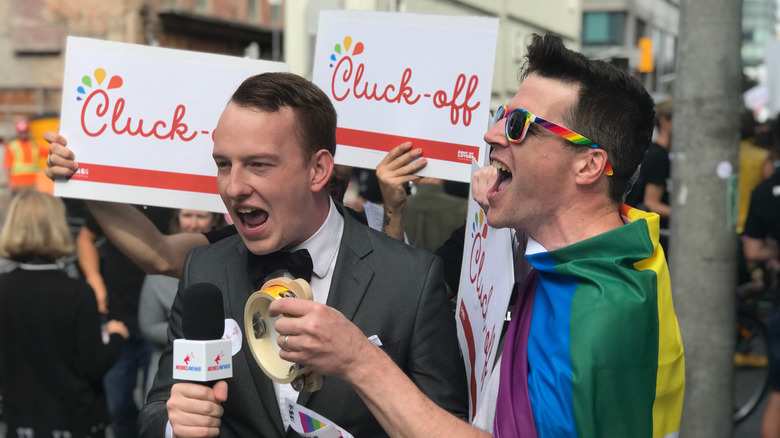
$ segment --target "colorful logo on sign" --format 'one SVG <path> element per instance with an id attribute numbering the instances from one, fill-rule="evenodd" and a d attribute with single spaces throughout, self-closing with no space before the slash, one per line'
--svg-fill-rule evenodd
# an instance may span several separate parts
<path id="1" fill-rule="evenodd" d="M 87 93 L 87 89 L 93 88 L 93 77 L 86 75 L 81 78 L 82 85 L 77 87 L 77 91 L 79 94 L 77 97 L 77 101 L 82 101 L 84 96 L 92 93 Z M 94 82 L 97 86 L 101 86 L 106 77 L 106 71 L 102 68 L 97 68 L 94 72 Z M 123 79 L 117 75 L 113 75 L 110 79 L 105 89 L 113 89 L 120 88 L 123 83 Z"/>
<path id="2" fill-rule="evenodd" d="M 343 48 L 341 44 L 335 44 L 334 49 L 335 53 L 331 54 L 330 60 L 334 62 L 338 61 L 339 57 L 349 55 L 349 51 L 352 46 L 352 39 L 350 36 L 346 36 L 343 41 Z M 364 46 L 362 42 L 357 42 L 354 46 L 351 56 L 356 56 L 362 53 L 364 49 Z M 331 62 L 330 66 L 331 68 L 335 65 Z"/>

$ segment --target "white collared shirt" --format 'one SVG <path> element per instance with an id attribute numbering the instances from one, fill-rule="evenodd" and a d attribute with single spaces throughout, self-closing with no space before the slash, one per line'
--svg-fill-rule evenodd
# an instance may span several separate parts
<path id="1" fill-rule="evenodd" d="M 312 258 L 313 266 L 313 274 L 310 283 L 314 301 L 325 305 L 327 301 L 344 228 L 344 220 L 331 199 L 328 216 L 322 226 L 307 240 L 291 249 L 291 253 L 302 248 L 308 250 Z M 297 400 L 298 394 L 290 384 L 283 384 L 272 382 L 274 387 L 285 430 L 288 426 L 288 419 L 285 398 Z M 278 270 L 266 277 L 265 281 L 282 275 L 288 278 L 293 278 L 291 274 L 285 270 Z"/>

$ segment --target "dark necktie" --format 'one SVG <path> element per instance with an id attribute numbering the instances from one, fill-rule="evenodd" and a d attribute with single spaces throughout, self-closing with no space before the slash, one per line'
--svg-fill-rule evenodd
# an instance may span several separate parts
<path id="1" fill-rule="evenodd" d="M 248 253 L 247 264 L 247 271 L 250 280 L 255 289 L 259 289 L 264 283 L 267 276 L 273 272 L 281 269 L 286 270 L 296 278 L 302 278 L 309 282 L 311 281 L 313 267 L 313 263 L 309 253 L 305 248 L 294 252 L 279 251 L 264 255 L 256 255 L 250 252 Z"/>

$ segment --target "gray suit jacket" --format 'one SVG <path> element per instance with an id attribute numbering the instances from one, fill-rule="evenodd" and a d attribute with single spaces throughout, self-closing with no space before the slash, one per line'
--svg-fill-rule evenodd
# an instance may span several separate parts
<path id="1" fill-rule="evenodd" d="M 447 300 L 440 259 L 424 251 L 417 250 L 362 225 L 340 208 L 346 222 L 327 304 L 339 310 L 368 336 L 378 335 L 383 344 L 383 349 L 430 398 L 440 406 L 463 419 L 468 415 L 467 387 L 464 365 L 459 353 L 454 317 Z M 297 437 L 291 429 L 285 433 L 272 382 L 256 364 L 245 337 L 241 351 L 233 357 L 233 378 L 228 380 L 228 399 L 224 404 L 220 437 Z M 198 282 L 210 282 L 222 289 L 226 317 L 235 319 L 242 328 L 245 302 L 253 291 L 246 272 L 247 247 L 238 235 L 194 250 L 187 257 L 179 290 Z M 321 390 L 314 393 L 300 392 L 298 403 L 324 416 L 347 430 L 357 438 L 387 436 L 384 431 L 354 390 L 343 380 L 326 376 Z M 178 295 L 172 308 L 168 347 L 161 358 L 158 373 L 139 420 L 143 437 L 162 437 L 167 419 L 166 403 L 172 384 L 171 339 L 181 338 L 181 301 Z"/>

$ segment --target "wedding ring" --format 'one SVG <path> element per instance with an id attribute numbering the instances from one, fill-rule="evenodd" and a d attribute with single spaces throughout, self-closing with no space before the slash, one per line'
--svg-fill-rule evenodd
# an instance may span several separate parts
<path id="1" fill-rule="evenodd" d="M 282 349 L 286 351 L 290 351 L 288 347 L 288 341 L 289 335 L 286 335 L 284 339 Z"/>

